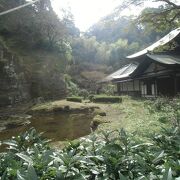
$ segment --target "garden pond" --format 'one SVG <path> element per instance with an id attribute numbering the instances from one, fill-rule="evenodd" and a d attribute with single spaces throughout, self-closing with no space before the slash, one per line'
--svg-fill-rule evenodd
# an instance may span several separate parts
<path id="1" fill-rule="evenodd" d="M 31 115 L 24 115 L 20 117 L 15 116 L 11 117 L 8 119 L 4 120 L 0 120 L 0 141 L 8 139 L 19 134 L 20 133 L 25 131 L 31 127 L 33 127 L 39 132 L 44 132 L 43 136 L 55 142 L 56 141 L 72 140 L 89 134 L 91 131 L 90 126 L 91 120 L 92 122 L 93 117 L 92 113 L 76 113 L 78 114 L 73 113 L 67 114 L 69 113 L 63 113 L 59 114 L 52 114 L 29 116 Z"/>

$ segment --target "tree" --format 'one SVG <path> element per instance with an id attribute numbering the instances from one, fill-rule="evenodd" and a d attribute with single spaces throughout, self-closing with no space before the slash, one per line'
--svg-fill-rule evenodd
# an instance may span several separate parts
<path id="1" fill-rule="evenodd" d="M 117 69 L 123 65 L 128 63 L 126 57 L 126 56 L 135 52 L 138 50 L 139 50 L 139 44 L 137 42 L 129 43 L 127 39 L 119 39 L 114 43 L 113 43 L 109 46 L 111 46 L 111 52 L 110 57 L 108 63 L 110 65 L 115 69 L 117 70 Z"/>
<path id="2" fill-rule="evenodd" d="M 74 21 L 74 17 L 70 10 L 63 10 L 65 9 L 62 10 L 63 14 L 63 20 L 62 20 L 64 24 L 67 28 L 69 35 L 73 37 L 79 37 L 80 35 L 80 31 L 75 25 Z"/>
<path id="3" fill-rule="evenodd" d="M 121 6 L 118 7 L 119 11 L 120 11 L 128 7 L 133 5 L 138 6 L 144 5 L 147 2 L 157 2 L 161 4 L 161 5 L 156 8 L 148 8 L 144 11 L 141 14 L 138 18 L 138 23 L 148 23 L 155 28 L 162 30 L 162 29 L 167 28 L 171 29 L 180 25 L 180 5 L 177 0 L 157 0 L 153 1 L 145 0 L 125 0 Z"/>
<path id="4" fill-rule="evenodd" d="M 63 22 L 63 21 L 59 19 L 53 10 L 51 4 L 50 0 L 43 0 L 36 3 L 30 6 L 20 9 L 22 10 L 15 11 L 4 16 L 0 17 L 0 35 L 6 38 L 11 38 L 17 44 L 27 48 L 34 48 L 32 47 L 45 48 L 51 50 L 57 47 L 60 43 L 66 39 L 68 34 L 67 32 L 67 28 Z M 8 9 L 24 4 L 27 1 L 23 0 L 12 0 L 4 1 L 6 0 L 1 0 L 2 11 Z"/>

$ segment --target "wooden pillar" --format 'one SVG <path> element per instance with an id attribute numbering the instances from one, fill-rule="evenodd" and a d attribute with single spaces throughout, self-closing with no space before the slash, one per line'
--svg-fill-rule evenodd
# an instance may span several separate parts
<path id="1" fill-rule="evenodd" d="M 3 50 L 1 50 L 0 53 L 0 60 L 3 60 Z"/>
<path id="2" fill-rule="evenodd" d="M 141 81 L 139 79 L 139 88 L 140 96 L 142 96 L 141 91 Z"/>
<path id="3" fill-rule="evenodd" d="M 116 84 L 117 92 L 119 95 L 119 84 L 118 83 Z"/>
<path id="4" fill-rule="evenodd" d="M 128 82 L 126 82 L 127 90 L 127 95 L 129 95 L 128 88 Z"/>
<path id="5" fill-rule="evenodd" d="M 177 95 L 177 78 L 175 73 L 174 78 L 174 95 Z"/>
<path id="6" fill-rule="evenodd" d="M 118 94 L 121 95 L 122 91 L 122 83 L 119 83 L 119 90 Z"/>
<path id="7" fill-rule="evenodd" d="M 122 91 L 121 96 L 123 94 L 124 90 L 124 85 L 122 81 Z"/>
<path id="8" fill-rule="evenodd" d="M 133 91 L 135 91 L 135 87 L 134 80 L 133 81 Z"/>
<path id="9" fill-rule="evenodd" d="M 155 93 L 155 97 L 159 96 L 158 95 L 157 90 L 157 79 L 155 77 L 154 83 Z"/>

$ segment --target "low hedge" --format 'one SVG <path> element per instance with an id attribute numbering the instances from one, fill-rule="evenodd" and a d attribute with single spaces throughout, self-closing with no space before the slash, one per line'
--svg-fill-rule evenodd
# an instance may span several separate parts
<path id="1" fill-rule="evenodd" d="M 98 103 L 121 103 L 122 102 L 122 98 L 119 96 L 94 96 L 92 99 L 93 102 Z"/>
<path id="2" fill-rule="evenodd" d="M 76 102 L 80 102 L 81 103 L 83 99 L 82 97 L 78 97 L 74 96 L 75 97 L 67 97 L 66 100 L 69 101 Z"/>

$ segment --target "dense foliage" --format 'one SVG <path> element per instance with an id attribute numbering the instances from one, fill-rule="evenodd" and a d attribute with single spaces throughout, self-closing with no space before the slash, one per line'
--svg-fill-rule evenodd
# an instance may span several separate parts
<path id="1" fill-rule="evenodd" d="M 178 0 L 158 0 L 154 1 L 150 0 L 124 0 L 120 6 L 118 8 L 120 12 L 124 9 L 128 7 L 139 6 L 142 8 L 142 7 L 146 6 L 146 3 L 154 3 L 154 7 L 156 8 L 148 8 L 145 12 L 141 13 L 138 19 L 139 22 L 145 24 L 143 23 L 148 23 L 150 28 L 150 29 L 163 30 L 171 29 L 176 28 L 180 25 L 179 16 L 180 18 L 180 5 Z"/>
<path id="2" fill-rule="evenodd" d="M 128 135 L 123 129 L 116 132 L 103 132 L 98 135 L 94 134 L 77 142 L 71 143 L 63 149 L 58 151 L 52 149 L 47 146 L 47 141 L 41 139 L 40 135 L 33 129 L 31 129 L 25 133 L 11 139 L 2 143 L 9 146 L 8 151 L 0 154 L 0 173 L 1 179 L 17 179 L 21 180 L 30 179 L 106 179 L 157 179 L 170 180 L 180 176 L 179 172 L 179 153 L 180 133 L 179 128 L 174 128 L 170 130 L 166 130 L 161 134 L 153 136 L 151 143 L 136 142 L 133 137 Z"/>
<path id="3" fill-rule="evenodd" d="M 151 113 L 155 113 L 158 117 L 159 121 L 163 123 L 169 123 L 173 124 L 177 126 L 180 126 L 180 101 L 179 97 L 177 97 L 173 99 L 165 97 L 160 97 L 162 98 L 158 98 L 155 100 L 149 100 L 145 103 L 148 108 L 150 112 Z"/>

